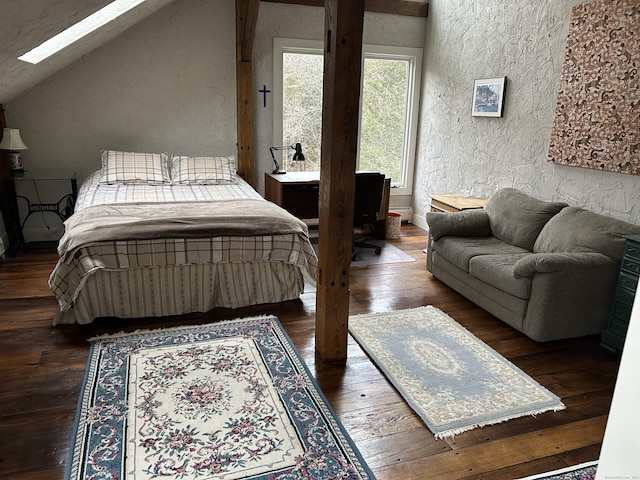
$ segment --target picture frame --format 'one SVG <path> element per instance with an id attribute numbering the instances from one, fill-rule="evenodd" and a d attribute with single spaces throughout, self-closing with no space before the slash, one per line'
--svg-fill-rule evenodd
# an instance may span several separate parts
<path id="1" fill-rule="evenodd" d="M 481 117 L 502 117 L 503 114 L 507 77 L 501 77 L 478 79 L 474 80 L 472 110 L 472 116 Z"/>

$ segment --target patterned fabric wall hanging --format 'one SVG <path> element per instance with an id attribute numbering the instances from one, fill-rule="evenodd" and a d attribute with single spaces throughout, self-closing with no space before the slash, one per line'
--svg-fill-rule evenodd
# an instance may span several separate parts
<path id="1" fill-rule="evenodd" d="M 548 160 L 555 163 L 632 174 L 640 176 L 640 0 L 599 0 L 573 7 L 565 53 L 562 73 L 551 137 Z"/>

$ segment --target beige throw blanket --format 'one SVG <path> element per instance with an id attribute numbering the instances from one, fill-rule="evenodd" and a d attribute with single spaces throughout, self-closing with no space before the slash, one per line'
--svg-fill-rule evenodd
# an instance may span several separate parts
<path id="1" fill-rule="evenodd" d="M 100 205 L 85 208 L 73 214 L 65 223 L 65 233 L 59 243 L 58 252 L 61 258 L 68 258 L 78 249 L 86 245 L 104 241 L 164 238 L 196 238 L 200 237 L 273 235 L 293 233 L 308 237 L 308 228 L 303 222 L 280 207 L 268 201 L 252 199 L 211 202 L 147 203 Z"/>

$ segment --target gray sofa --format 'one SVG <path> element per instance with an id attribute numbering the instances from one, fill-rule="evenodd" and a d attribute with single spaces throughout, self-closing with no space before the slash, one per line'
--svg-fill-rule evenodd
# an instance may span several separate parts
<path id="1" fill-rule="evenodd" d="M 427 269 L 437 278 L 504 322 L 538 342 L 596 334 L 603 330 L 606 324 L 616 285 L 620 261 L 623 255 L 625 243 L 624 235 L 640 233 L 640 227 L 562 203 L 541 201 L 512 188 L 498 190 L 487 200 L 485 208 L 454 213 L 429 212 L 425 217 L 429 226 L 429 240 L 427 254 Z"/>

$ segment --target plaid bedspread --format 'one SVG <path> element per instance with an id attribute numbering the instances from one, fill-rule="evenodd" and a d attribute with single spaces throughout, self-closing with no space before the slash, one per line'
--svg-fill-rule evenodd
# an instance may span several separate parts
<path id="1" fill-rule="evenodd" d="M 100 269 L 117 270 L 135 268 L 214 263 L 253 262 L 282 262 L 296 265 L 308 281 L 314 284 L 317 267 L 317 258 L 309 239 L 305 225 L 302 230 L 295 229 L 262 231 L 258 235 L 251 227 L 244 232 L 225 230 L 220 236 L 210 229 L 210 225 L 198 234 L 191 232 L 183 237 L 175 236 L 174 230 L 171 237 L 158 236 L 157 232 L 138 238 L 121 239 L 116 228 L 113 235 L 100 233 L 99 241 L 93 241 L 85 230 L 84 239 L 77 244 L 73 239 L 63 238 L 60 247 L 61 256 L 49 279 L 49 284 L 58 301 L 61 311 L 69 309 L 82 288 L 86 278 Z M 177 186 L 123 185 L 97 185 L 97 176 L 93 175 L 83 185 L 79 191 L 75 214 L 65 223 L 65 227 L 83 224 L 76 219 L 96 211 L 102 211 L 94 205 L 121 205 L 124 210 L 126 205 L 144 204 L 147 209 L 153 204 L 161 211 L 179 210 L 176 206 L 178 202 L 201 202 L 205 198 L 207 210 L 213 215 L 217 210 L 228 217 L 229 208 L 234 208 L 245 199 L 253 206 L 270 205 L 254 189 L 244 182 L 234 185 L 199 185 Z M 73 227 L 65 233 L 65 237 L 73 236 Z M 101 223 L 99 219 L 92 218 L 91 222 L 97 225 Z M 283 223 L 274 221 L 274 225 Z"/>

